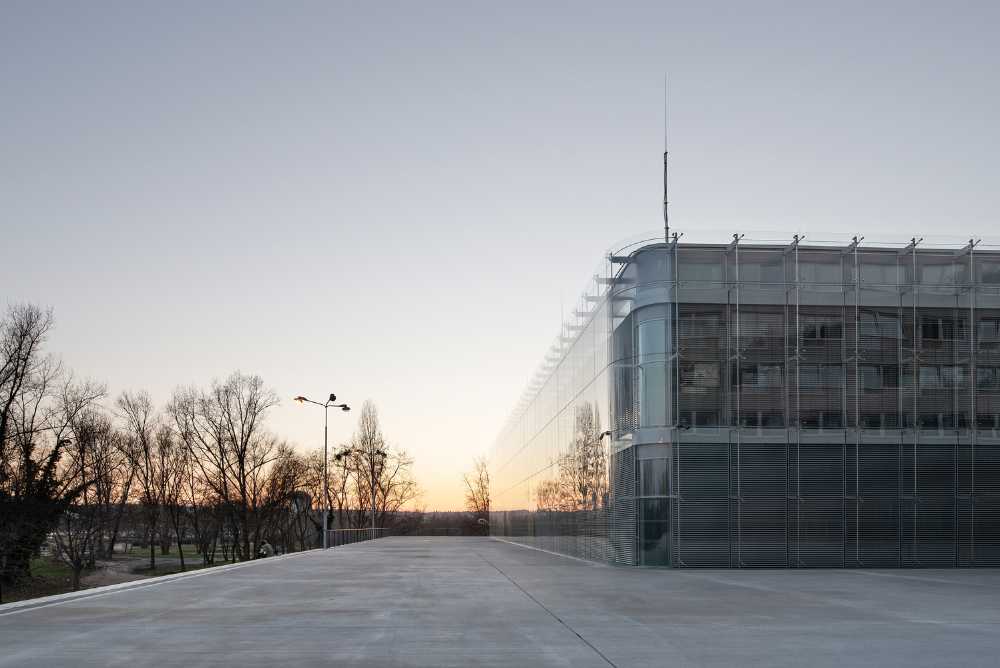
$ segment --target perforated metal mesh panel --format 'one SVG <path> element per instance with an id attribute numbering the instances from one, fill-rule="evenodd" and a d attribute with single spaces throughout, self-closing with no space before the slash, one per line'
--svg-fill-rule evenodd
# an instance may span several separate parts
<path id="1" fill-rule="evenodd" d="M 672 566 L 753 567 L 922 567 L 1000 565 L 1000 249 L 920 247 L 806 246 L 798 238 L 782 245 L 735 242 L 727 246 L 656 244 L 640 248 L 599 280 L 606 288 L 560 336 L 560 361 L 542 375 L 502 437 L 496 453 L 499 511 L 494 532 L 548 549 L 619 564 L 666 563 L 637 553 L 638 505 L 668 516 L 659 522 Z M 654 501 L 637 500 L 636 449 L 663 448 L 671 463 L 669 494 Z M 603 481 L 580 493 L 579 470 L 592 468 L 584 434 L 595 434 L 599 424 L 610 426 Z M 581 429 L 577 423 L 582 404 L 600 419 Z"/>
<path id="2" fill-rule="evenodd" d="M 610 561 L 620 565 L 637 565 L 636 547 L 636 536 L 637 518 L 635 498 L 635 483 L 636 479 L 634 449 L 627 448 L 614 454 L 612 458 L 612 498 L 610 532 Z"/>

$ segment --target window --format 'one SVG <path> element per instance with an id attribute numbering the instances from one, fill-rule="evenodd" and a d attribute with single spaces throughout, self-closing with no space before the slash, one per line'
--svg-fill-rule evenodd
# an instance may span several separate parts
<path id="1" fill-rule="evenodd" d="M 803 316 L 801 321 L 802 333 L 802 337 L 807 340 L 832 339 L 841 339 L 843 334 L 842 324 L 839 317 L 831 316 Z"/>
<path id="2" fill-rule="evenodd" d="M 939 368 L 934 366 L 922 366 L 919 370 L 919 384 L 922 389 L 938 389 L 942 387 L 941 376 L 940 378 Z"/>
<path id="3" fill-rule="evenodd" d="M 759 428 L 780 428 L 784 426 L 784 417 L 782 413 L 759 411 L 742 411 L 740 425 L 744 427 Z"/>
<path id="4" fill-rule="evenodd" d="M 976 421 L 978 429 L 984 431 L 992 431 L 1000 429 L 1000 415 L 994 414 L 977 414 L 977 418 Z"/>
<path id="5" fill-rule="evenodd" d="M 801 416 L 800 421 L 800 426 L 805 429 L 838 429 L 842 428 L 842 414 L 838 411 L 804 411 Z"/>
<path id="6" fill-rule="evenodd" d="M 781 256 L 766 260 L 745 258 L 741 256 L 739 268 L 739 277 L 741 282 L 746 283 L 777 284 L 784 284 L 784 268 Z"/>
<path id="7" fill-rule="evenodd" d="M 964 337 L 965 321 L 962 319 L 957 319 L 950 317 L 925 316 L 920 318 L 920 324 L 921 338 L 925 340 L 955 340 Z"/>
<path id="8" fill-rule="evenodd" d="M 961 412 L 957 414 L 952 412 L 942 413 L 937 413 L 925 412 L 918 415 L 918 426 L 920 430 L 933 431 L 961 429 L 966 428 L 968 423 L 967 416 Z"/>
<path id="9" fill-rule="evenodd" d="M 965 272 L 963 265 L 957 265 L 951 262 L 936 264 L 924 264 L 918 267 L 920 274 L 920 283 L 927 285 L 952 285 L 963 282 Z M 928 262 L 930 258 L 923 258 L 922 262 Z"/>
<path id="10" fill-rule="evenodd" d="M 798 374 L 799 381 L 801 389 L 824 389 L 841 387 L 843 382 L 843 369 L 841 365 L 827 364 L 805 364 L 800 366 Z"/>
<path id="11" fill-rule="evenodd" d="M 784 426 L 784 416 L 780 413 L 762 413 L 760 419 L 760 426 L 767 428 L 779 428 Z"/>
<path id="12" fill-rule="evenodd" d="M 889 314 L 870 311 L 862 311 L 859 325 L 859 329 L 861 337 L 886 338 L 898 339 L 901 338 L 901 325 L 897 316 L 893 314 Z"/>
<path id="13" fill-rule="evenodd" d="M 714 427 L 719 425 L 719 415 L 717 411 L 692 411 L 691 425 L 692 424 L 697 427 Z"/>
<path id="14" fill-rule="evenodd" d="M 717 313 L 682 313 L 679 319 L 679 335 L 682 337 L 696 337 L 700 338 L 709 337 L 718 338 L 724 334 L 725 330 L 721 322 L 721 316 Z"/>
<path id="15" fill-rule="evenodd" d="M 938 366 L 921 366 L 919 369 L 919 381 L 921 389 L 933 390 L 944 389 L 950 389 L 964 385 L 965 368 L 961 366 L 940 365 Z"/>
<path id="16" fill-rule="evenodd" d="M 800 282 L 823 285 L 841 285 L 843 282 L 843 276 L 841 267 L 839 263 L 829 263 L 810 261 L 799 261 L 799 268 Z"/>
<path id="17" fill-rule="evenodd" d="M 1000 318 L 991 317 L 980 319 L 977 325 L 977 338 L 981 341 L 1000 341 Z"/>
<path id="18" fill-rule="evenodd" d="M 876 391 L 888 388 L 893 388 L 897 387 L 899 383 L 898 376 L 898 366 L 894 365 L 864 365 L 860 367 L 860 380 L 862 389 L 866 391 Z"/>
<path id="19" fill-rule="evenodd" d="M 780 388 L 782 385 L 782 365 L 778 364 L 758 364 L 756 365 L 747 365 L 742 368 L 739 381 L 745 389 L 761 389 Z M 734 375 L 734 382 L 738 379 Z"/>
<path id="20" fill-rule="evenodd" d="M 669 501 L 665 499 L 641 499 L 639 506 L 640 542 L 641 540 L 640 561 L 642 565 L 651 566 L 666 566 L 670 565 L 669 548 Z"/>
<path id="21" fill-rule="evenodd" d="M 661 356 L 666 354 L 666 322 L 663 318 L 662 319 L 646 320 L 639 323 L 637 340 L 638 346 L 638 355 L 641 362 L 651 359 L 655 356 Z"/>
<path id="22" fill-rule="evenodd" d="M 663 426 L 667 424 L 666 385 L 666 366 L 664 362 L 652 362 L 639 365 L 640 419 L 640 426 L 644 427 L 653 426 Z"/>
<path id="23" fill-rule="evenodd" d="M 662 458 L 658 459 L 651 459 L 639 460 L 639 467 L 640 477 L 639 484 L 640 496 L 667 496 L 669 487 L 668 482 L 669 468 L 667 459 Z"/>
<path id="24" fill-rule="evenodd" d="M 688 362 L 680 364 L 680 383 L 682 391 L 691 391 L 712 389 L 720 387 L 720 368 L 718 363 L 710 362 Z"/>
<path id="25" fill-rule="evenodd" d="M 979 282 L 990 285 L 1000 285 L 1000 262 L 995 261 L 979 260 L 977 264 L 979 275 Z"/>
<path id="26" fill-rule="evenodd" d="M 783 339 L 785 326 L 782 313 L 778 312 L 753 311 L 741 310 L 739 317 L 739 334 L 742 339 L 762 338 Z"/>
<path id="27" fill-rule="evenodd" d="M 940 319 L 922 318 L 921 321 L 921 337 L 924 339 L 942 339 Z"/>
<path id="28" fill-rule="evenodd" d="M 619 326 L 615 328 L 613 336 L 613 342 L 614 348 L 613 352 L 615 361 L 626 360 L 630 362 L 634 354 L 634 335 L 632 326 L 633 318 L 630 313 L 622 322 Z"/>
<path id="29" fill-rule="evenodd" d="M 987 391 L 1000 391 L 1000 367 L 976 367 L 976 385 L 977 389 Z"/>
<path id="30" fill-rule="evenodd" d="M 681 258 L 678 267 L 678 280 L 685 281 L 719 283 L 723 282 L 723 276 L 722 265 L 718 260 L 714 261 L 707 261 L 703 260 L 695 261 L 689 261 Z"/>
<path id="31" fill-rule="evenodd" d="M 898 427 L 897 413 L 863 413 L 861 417 L 861 426 L 865 429 L 894 429 Z"/>
<path id="32" fill-rule="evenodd" d="M 874 414 L 868 413 L 866 414 L 862 414 L 861 419 L 861 424 L 862 428 L 871 429 L 881 429 L 883 425 L 882 414 Z"/>
<path id="33" fill-rule="evenodd" d="M 881 390 L 883 386 L 881 371 L 880 367 L 874 366 L 862 366 L 860 370 L 861 372 L 861 382 L 862 386 L 865 391 L 874 391 Z"/>
<path id="34" fill-rule="evenodd" d="M 945 386 L 950 388 L 962 386 L 964 383 L 965 367 L 957 366 L 942 366 L 940 369 L 942 380 Z"/>
<path id="35" fill-rule="evenodd" d="M 688 410 L 680 412 L 679 425 L 687 428 L 696 427 L 719 427 L 719 412 L 712 410 Z"/>
<path id="36" fill-rule="evenodd" d="M 874 258 L 863 258 L 861 266 L 861 280 L 863 284 L 874 286 L 894 286 L 898 284 L 898 276 L 899 272 L 894 259 L 889 263 L 875 263 Z"/>
<path id="37" fill-rule="evenodd" d="M 941 415 L 941 424 L 943 429 L 963 429 L 967 427 L 968 421 L 968 416 L 964 413 L 947 412 Z"/>

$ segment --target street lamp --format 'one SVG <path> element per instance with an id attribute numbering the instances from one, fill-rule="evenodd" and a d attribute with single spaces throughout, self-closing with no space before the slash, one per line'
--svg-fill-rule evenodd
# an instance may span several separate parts
<path id="1" fill-rule="evenodd" d="M 371 455 L 370 471 L 371 475 L 370 485 L 371 489 L 371 538 L 375 539 L 376 520 L 375 522 L 376 504 L 376 456 L 379 460 L 384 461 L 388 454 L 385 450 L 374 448 L 367 450 L 352 447 L 342 449 L 335 454 L 335 460 L 340 461 L 349 454 L 357 454 L 362 455 L 367 454 Z"/>
<path id="2" fill-rule="evenodd" d="M 328 548 L 328 525 L 329 511 L 328 470 L 328 409 L 331 407 L 339 408 L 346 413 L 350 408 L 346 403 L 340 404 L 336 404 L 336 395 L 331 393 L 327 401 L 323 403 L 311 400 L 303 396 L 298 396 L 293 399 L 299 403 L 310 403 L 324 408 L 324 456 L 323 479 L 324 490 L 323 529 L 323 548 Z"/>

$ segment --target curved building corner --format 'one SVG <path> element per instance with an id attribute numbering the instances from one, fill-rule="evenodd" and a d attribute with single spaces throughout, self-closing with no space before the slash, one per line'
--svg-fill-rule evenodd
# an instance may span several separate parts
<path id="1" fill-rule="evenodd" d="M 1000 565 L 1000 252 L 973 245 L 929 248 L 918 245 L 806 244 L 795 239 L 786 244 L 701 244 L 653 243 L 611 255 L 589 285 L 495 443 L 490 459 L 492 493 L 491 532 L 506 539 L 582 558 L 630 566 L 717 567 L 932 567 Z"/>

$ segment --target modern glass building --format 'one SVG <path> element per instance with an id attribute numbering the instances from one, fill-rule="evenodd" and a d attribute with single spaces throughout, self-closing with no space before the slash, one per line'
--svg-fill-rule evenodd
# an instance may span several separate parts
<path id="1" fill-rule="evenodd" d="M 492 532 L 498 537 L 579 557 L 625 565 L 691 567 L 895 567 L 1000 565 L 1000 251 L 975 244 L 932 247 L 917 240 L 900 244 L 813 244 L 795 237 L 786 243 L 751 243 L 736 236 L 730 244 L 640 243 L 607 256 L 496 442 L 490 461 L 493 490 Z"/>

